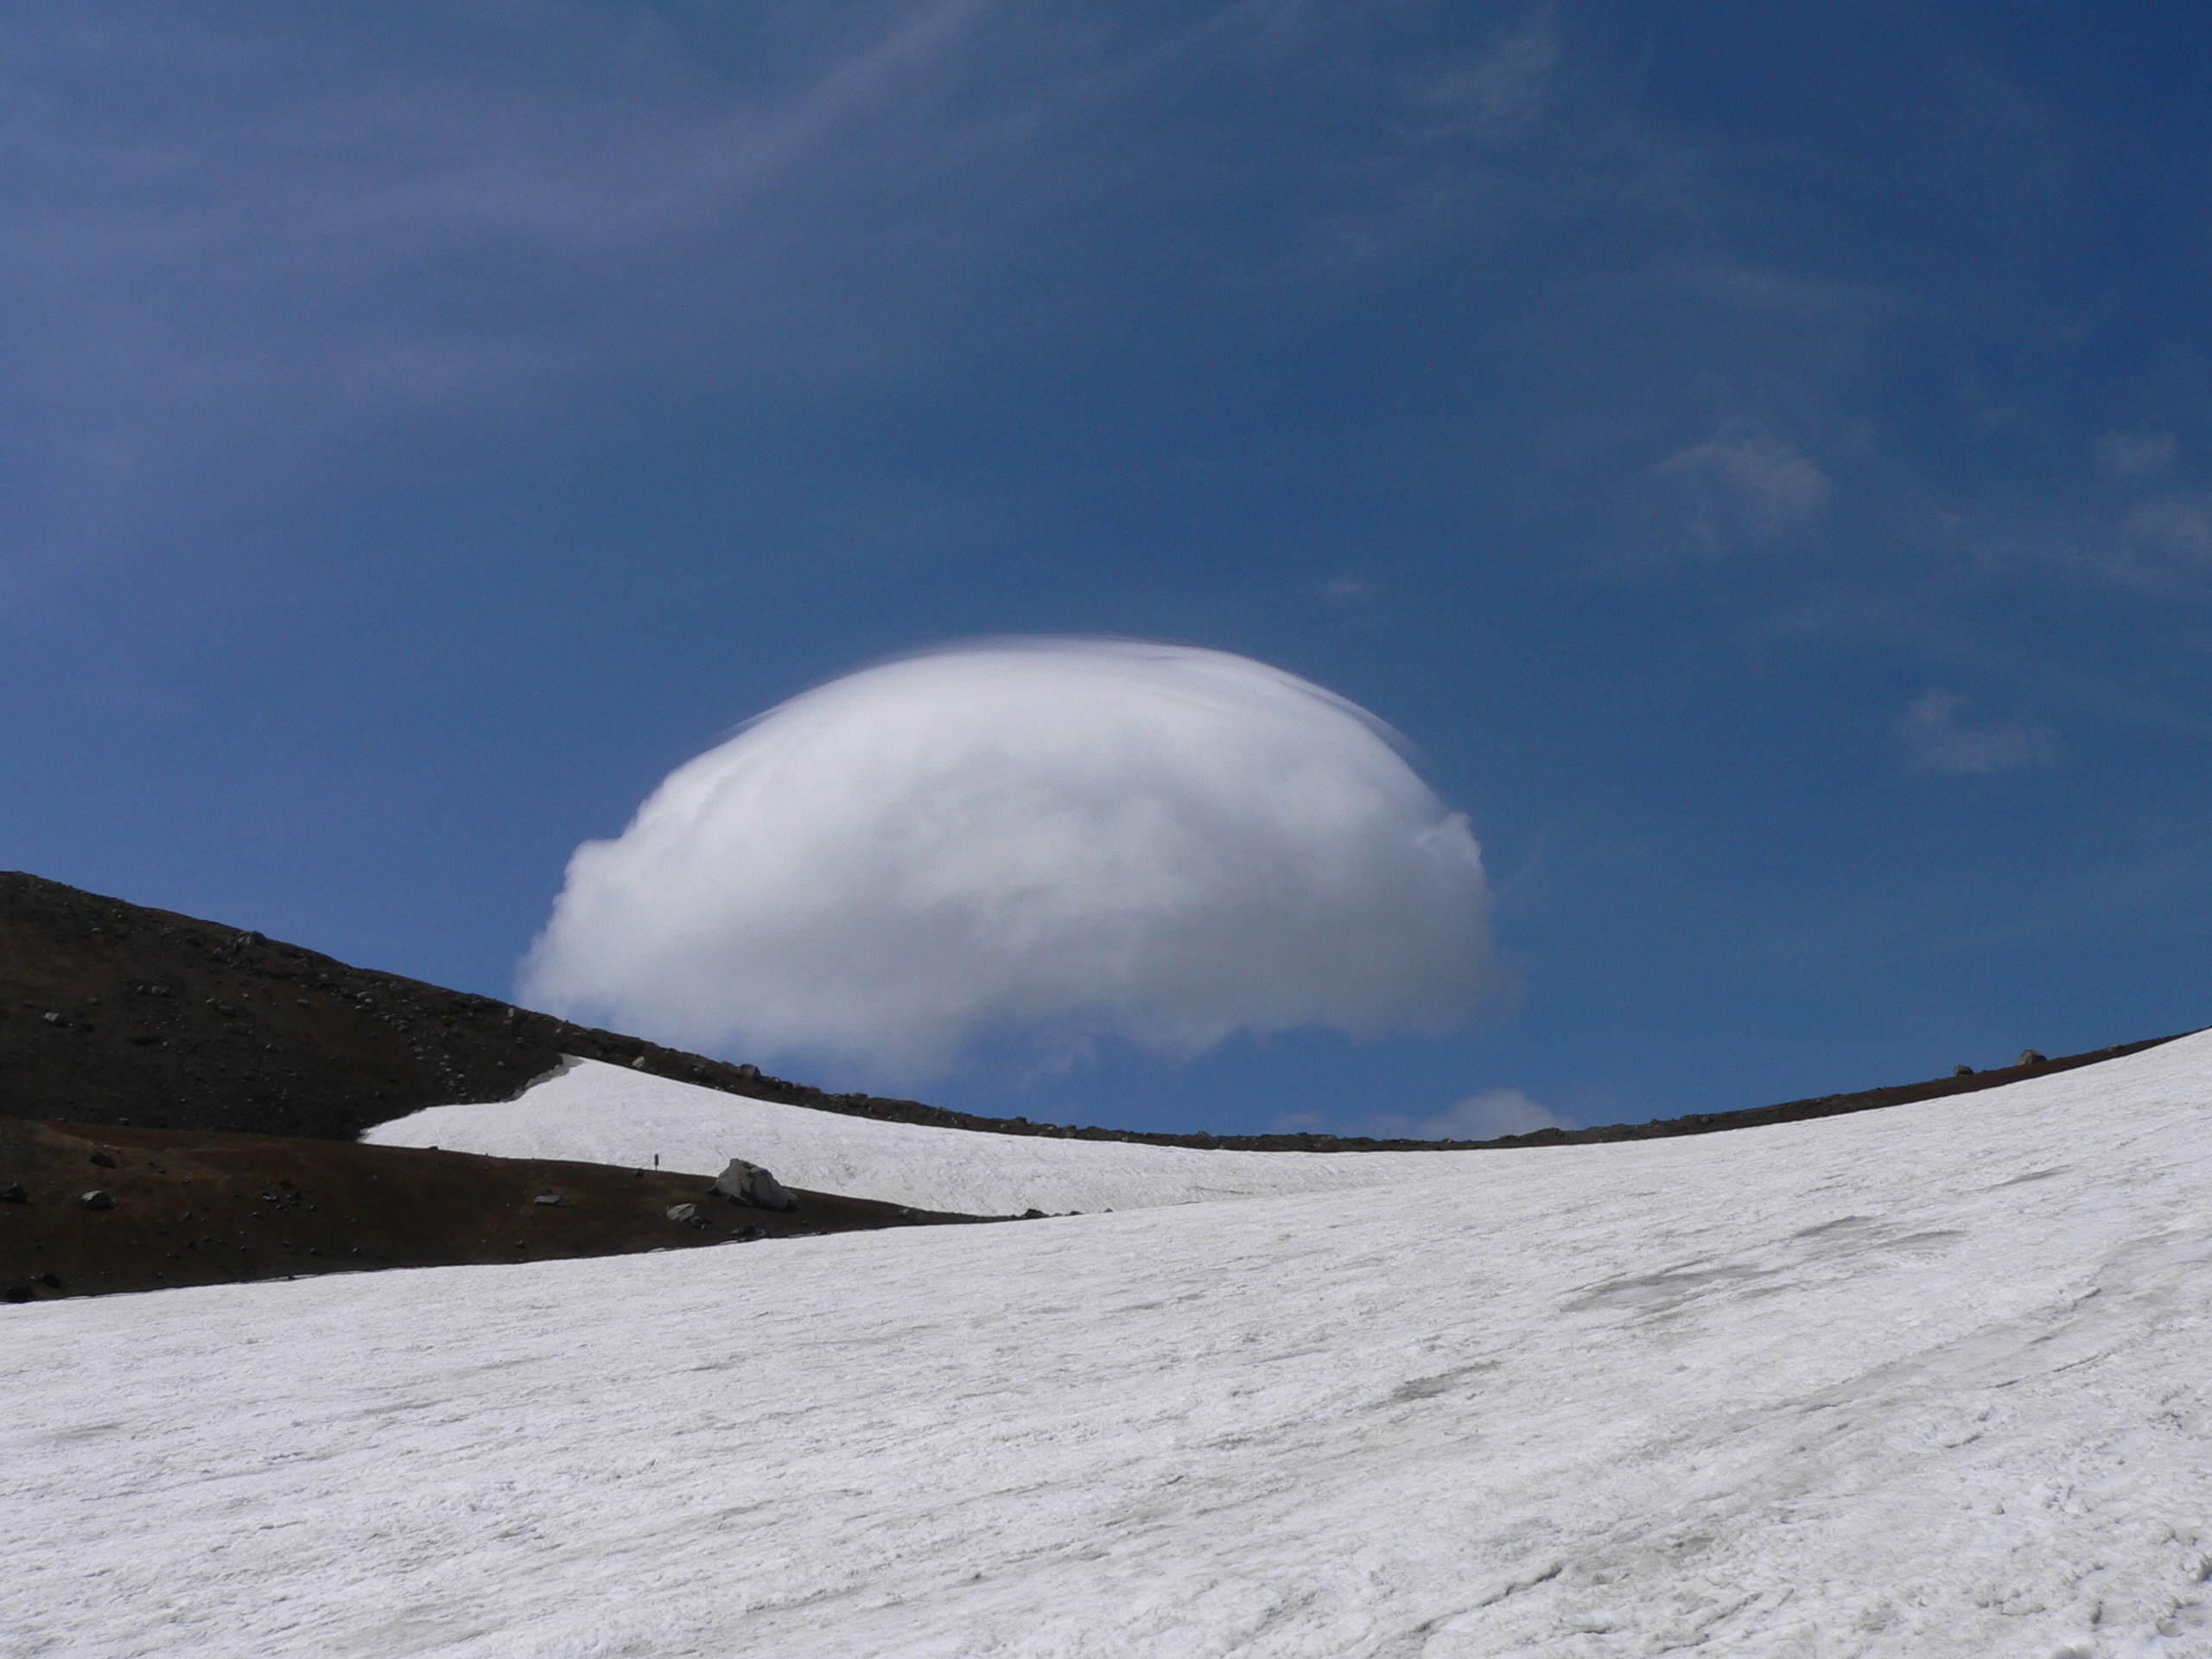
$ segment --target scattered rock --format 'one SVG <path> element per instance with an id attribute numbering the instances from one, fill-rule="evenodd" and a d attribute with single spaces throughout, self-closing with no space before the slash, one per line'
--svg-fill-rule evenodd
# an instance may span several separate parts
<path id="1" fill-rule="evenodd" d="M 0 1299 L 10 1304 L 18 1304 L 31 1301 L 36 1294 L 35 1285 L 29 1281 L 8 1287 L 4 1293 L 0 1293 Z"/>
<path id="2" fill-rule="evenodd" d="M 746 1063 L 736 1066 L 735 1074 L 740 1080 L 752 1082 L 759 1080 L 762 1074 L 756 1064 Z"/>
<path id="3" fill-rule="evenodd" d="M 85 1209 L 95 1211 L 105 1211 L 114 1207 L 112 1195 L 104 1189 L 93 1189 L 81 1194 L 79 1202 Z"/>
<path id="4" fill-rule="evenodd" d="M 2020 1066 L 2044 1064 L 2048 1057 L 2041 1052 L 2031 1048 L 2023 1049 L 2014 1065 Z"/>
<path id="5" fill-rule="evenodd" d="M 97 1151 L 91 1154 L 89 1160 L 94 1166 L 111 1169 L 117 1167 L 117 1160 L 110 1154 L 102 1151 Z"/>
<path id="6" fill-rule="evenodd" d="M 1975 1075 L 1974 1067 L 1961 1064 L 1954 1066 L 1951 1075 L 1955 1077 L 1965 1077 Z"/>
<path id="7" fill-rule="evenodd" d="M 550 1192 L 536 1196 L 533 1200 L 534 1204 L 541 1205 L 557 1205 L 563 1202 L 560 1193 Z"/>
<path id="8" fill-rule="evenodd" d="M 20 1182 L 11 1182 L 0 1186 L 0 1201 L 16 1204 L 28 1204 L 29 1197 L 27 1190 Z"/>
<path id="9" fill-rule="evenodd" d="M 709 1224 L 698 1205 L 692 1203 L 679 1203 L 667 1207 L 665 1213 L 668 1219 L 682 1224 L 701 1227 Z"/>
<path id="10" fill-rule="evenodd" d="M 734 1158 L 710 1189 L 744 1204 L 776 1211 L 789 1211 L 797 1209 L 796 1201 L 766 1169 Z"/>
<path id="11" fill-rule="evenodd" d="M 1024 1211 L 1020 1218 L 1026 1219 L 1046 1218 L 1046 1212 L 1035 1208 L 1031 1208 Z"/>
<path id="12" fill-rule="evenodd" d="M 730 1236 L 734 1241 L 749 1242 L 763 1238 L 767 1236 L 766 1230 L 756 1224 L 732 1230 Z"/>

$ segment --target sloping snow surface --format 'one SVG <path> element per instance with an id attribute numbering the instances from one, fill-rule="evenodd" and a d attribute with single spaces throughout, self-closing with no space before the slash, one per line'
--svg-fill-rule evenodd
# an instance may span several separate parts
<path id="1" fill-rule="evenodd" d="M 1127 1209 L 1241 1197 L 1330 1192 L 1432 1177 L 1452 1166 L 1437 1161 L 1495 1154 L 1385 1153 L 1344 1154 L 1254 1153 L 1009 1135 L 882 1122 L 744 1097 L 593 1061 L 575 1060 L 509 1102 L 433 1108 L 373 1128 L 362 1137 L 372 1143 L 612 1164 L 717 1174 L 734 1156 L 766 1166 L 785 1185 L 957 1213 L 988 1215 Z"/>
<path id="2" fill-rule="evenodd" d="M 0 1308 L 0 1654 L 246 1655 L 1411 1655 L 2212 1656 L 2212 1033 L 2099 1066 L 1955 1099 L 1816 1122 L 1672 1141 L 1436 1157 L 1432 1174 L 1344 1192 L 569 1262 L 385 1274 Z"/>

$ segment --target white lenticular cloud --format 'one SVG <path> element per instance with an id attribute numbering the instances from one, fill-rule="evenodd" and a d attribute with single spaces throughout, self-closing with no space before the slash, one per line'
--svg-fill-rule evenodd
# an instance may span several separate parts
<path id="1" fill-rule="evenodd" d="M 695 1046 L 845 1058 L 893 1077 L 926 1074 L 985 1035 L 1020 1030 L 1058 1050 L 1112 1036 L 1173 1054 L 1193 1055 L 1233 1035 L 1314 1026 L 1357 1036 L 1449 1028 L 1501 987 L 1480 852 L 1463 816 L 1448 811 L 1404 760 L 1389 728 L 1346 700 L 1258 662 L 1217 652 L 1122 642 L 1051 639 L 988 642 L 891 662 L 824 685 L 770 711 L 664 779 L 619 837 L 578 847 L 550 920 L 522 968 L 522 995 L 538 1005 Z"/>

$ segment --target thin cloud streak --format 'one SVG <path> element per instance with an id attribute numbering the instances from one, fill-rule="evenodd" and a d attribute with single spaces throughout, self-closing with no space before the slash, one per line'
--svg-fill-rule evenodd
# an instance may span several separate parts
<path id="1" fill-rule="evenodd" d="M 1574 1124 L 1517 1089 L 1500 1087 L 1463 1098 L 1442 1112 L 1418 1120 L 1398 1115 L 1384 1115 L 1373 1120 L 1373 1134 L 1418 1139 L 1480 1141 L 1532 1133 L 1548 1128 L 1574 1128 Z"/>
<path id="2" fill-rule="evenodd" d="M 2099 435 L 2093 442 L 2093 454 L 2098 467 L 2108 477 L 2118 480 L 2137 480 L 2160 472 L 2173 462 L 2178 449 L 2173 434 L 2163 431 L 2137 434 L 2114 432 Z"/>
<path id="3" fill-rule="evenodd" d="M 1833 488 L 1827 475 L 1817 464 L 1767 434 L 1713 439 L 1681 451 L 1653 470 L 1655 479 L 1679 480 L 1691 486 L 1696 499 L 1696 529 L 1701 541 L 1710 550 L 1723 551 L 1731 542 L 1746 538 L 1768 543 L 1816 518 L 1827 504 Z"/>
<path id="4" fill-rule="evenodd" d="M 811 243 L 810 173 L 828 170 L 839 133 L 912 92 L 985 8 L 985 0 L 953 0 L 892 21 L 875 40 L 781 96 L 697 95 L 690 66 L 648 52 L 626 78 L 543 82 L 378 54 L 335 75 L 327 43 L 285 34 L 226 35 L 198 22 L 164 22 L 107 29 L 57 29 L 0 58 L 0 85 L 14 113 L 0 140 L 15 172 L 5 205 L 13 224 L 0 259 L 0 335 L 16 369 L 1 419 L 29 466 L 10 577 L 125 549 L 147 531 L 146 512 L 192 511 L 195 494 L 271 496 L 329 466 L 325 444 L 398 419 L 544 406 L 553 387 L 626 367 L 696 362 L 701 351 L 769 350 L 780 332 L 757 326 L 789 303 L 788 255 Z M 142 79 L 147 98 L 119 97 Z"/>
<path id="5" fill-rule="evenodd" d="M 1967 701 L 1962 695 L 1934 687 L 1912 702 L 1900 717 L 1897 728 L 1910 769 L 1919 773 L 1985 776 L 2055 762 L 2063 752 L 2054 734 L 2033 722 L 1971 724 L 1959 717 Z"/>

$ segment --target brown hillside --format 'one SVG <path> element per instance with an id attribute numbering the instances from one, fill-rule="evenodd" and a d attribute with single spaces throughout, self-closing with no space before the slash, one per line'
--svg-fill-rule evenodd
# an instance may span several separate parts
<path id="1" fill-rule="evenodd" d="M 16 1301 L 352 1271 L 593 1256 L 968 1220 L 842 1196 L 796 1191 L 788 1213 L 752 1208 L 711 1192 L 700 1176 L 552 1160 L 509 1159 L 307 1139 L 0 1120 L 0 1299 Z M 671 1220 L 668 1209 L 687 1203 L 696 1214 Z"/>

